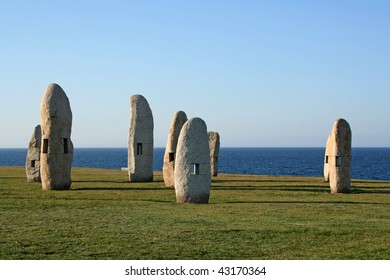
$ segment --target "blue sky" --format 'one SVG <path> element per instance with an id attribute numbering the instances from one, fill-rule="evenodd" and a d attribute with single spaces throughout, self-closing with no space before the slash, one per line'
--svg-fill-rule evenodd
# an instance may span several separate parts
<path id="1" fill-rule="evenodd" d="M 170 123 L 175 112 L 182 109 L 190 117 L 200 117 L 206 121 L 208 129 L 220 132 L 222 146 L 297 147 L 323 147 L 335 119 L 343 117 L 350 123 L 353 134 L 353 146 L 390 146 L 390 1 L 270 1 L 114 1 L 26 1 L 0 1 L 0 132 L 0 147 L 26 147 L 33 130 L 40 120 L 40 104 L 45 87 L 52 82 L 60 84 L 69 97 L 73 113 L 72 139 L 76 147 L 126 147 L 129 124 L 129 99 L 132 94 L 142 94 L 147 98 L 154 114 L 155 130 L 155 147 L 165 147 Z"/>

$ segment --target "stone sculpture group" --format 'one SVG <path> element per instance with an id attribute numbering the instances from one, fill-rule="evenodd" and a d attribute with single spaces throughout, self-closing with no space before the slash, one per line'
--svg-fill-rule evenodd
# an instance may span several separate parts
<path id="1" fill-rule="evenodd" d="M 197 117 L 188 119 L 186 113 L 178 110 L 174 115 L 169 130 L 163 163 L 163 177 L 165 186 L 175 188 L 176 202 L 203 203 L 209 203 L 211 184 L 211 176 L 218 176 L 218 163 L 220 144 L 220 135 L 216 132 L 207 132 L 207 127 L 205 121 Z M 49 84 L 43 96 L 41 107 L 41 124 L 35 127 L 30 141 L 26 159 L 26 175 L 29 182 L 41 182 L 43 190 L 68 190 L 71 186 L 71 172 L 73 156 L 73 144 L 71 140 L 72 120 L 72 113 L 69 100 L 62 88 L 57 84 Z M 130 99 L 130 124 L 128 140 L 128 173 L 130 182 L 144 182 L 153 181 L 153 167 L 154 131 L 153 113 L 146 99 L 141 95 L 132 95 Z M 332 131 L 327 140 L 324 161 L 324 180 L 329 181 L 331 193 L 346 193 L 350 192 L 351 173 L 350 172 L 352 135 L 350 126 L 346 120 L 338 119 L 334 124 Z"/>
<path id="2" fill-rule="evenodd" d="M 170 126 L 166 148 L 164 155 L 163 172 L 164 184 L 168 187 L 175 187 L 177 202 L 208 203 L 210 194 L 211 178 L 210 155 L 209 137 L 207 133 L 207 127 L 205 122 L 199 118 L 192 118 L 188 121 L 186 113 L 181 110 L 175 113 Z M 153 115 L 147 100 L 141 95 L 133 95 L 130 99 L 130 125 L 128 143 L 128 166 L 129 180 L 132 182 L 145 182 L 153 180 Z M 214 170 L 218 167 L 217 163 L 219 147 L 219 135 L 218 137 L 218 149 L 216 148 L 217 141 L 213 141 L 213 154 L 215 165 L 213 172 L 217 174 Z"/>
<path id="3" fill-rule="evenodd" d="M 69 100 L 62 88 L 57 84 L 49 84 L 44 93 L 41 104 L 41 124 L 36 127 L 31 138 L 26 158 L 26 175 L 29 182 L 41 182 L 43 190 L 68 190 L 71 186 L 71 171 L 73 156 L 73 145 L 71 140 L 72 120 L 72 113 Z M 210 149 L 206 125 L 204 121 L 198 118 L 194 118 L 188 121 L 185 113 L 180 111 L 175 114 L 172 122 L 168 138 L 166 154 L 164 158 L 164 179 L 166 186 L 177 186 L 177 202 L 208 203 L 210 192 L 211 179 L 210 172 Z M 128 173 L 130 182 L 144 182 L 153 180 L 153 148 L 154 144 L 153 133 L 154 127 L 152 111 L 146 99 L 141 95 L 133 95 L 130 99 L 130 124 L 128 142 Z M 214 145 L 213 150 L 213 157 L 218 158 L 214 155 L 216 149 Z M 188 171 L 194 165 L 193 173 Z"/>

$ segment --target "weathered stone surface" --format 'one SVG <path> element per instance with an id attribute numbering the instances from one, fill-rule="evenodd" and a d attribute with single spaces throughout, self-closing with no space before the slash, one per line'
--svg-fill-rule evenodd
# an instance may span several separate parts
<path id="1" fill-rule="evenodd" d="M 26 159 L 26 174 L 28 182 L 41 182 L 40 167 L 40 160 L 41 138 L 41 126 L 39 125 L 37 126 L 36 126 L 30 140 L 27 154 Z"/>
<path id="2" fill-rule="evenodd" d="M 324 180 L 325 182 L 329 182 L 329 159 L 330 143 L 331 136 L 329 135 L 327 140 L 325 152 L 324 161 L 324 171 L 323 169 L 324 176 Z"/>
<path id="3" fill-rule="evenodd" d="M 220 137 L 218 133 L 216 132 L 208 132 L 209 143 L 210 149 L 210 159 L 211 175 L 213 176 L 217 176 L 218 174 L 218 163 L 220 144 Z"/>
<path id="4" fill-rule="evenodd" d="M 72 114 L 69 100 L 62 88 L 56 84 L 50 84 L 47 88 L 44 94 L 41 105 L 41 124 L 42 136 L 40 164 L 42 185 L 42 188 L 46 190 L 68 190 L 71 185 L 71 171 L 73 156 L 73 144 L 71 140 L 72 118 Z"/>
<path id="5" fill-rule="evenodd" d="M 133 95 L 130 99 L 130 125 L 128 143 L 128 168 L 129 180 L 132 182 L 144 182 L 153 180 L 153 145 L 154 141 L 153 134 L 154 125 L 152 112 L 146 99 L 141 95 Z"/>
<path id="6" fill-rule="evenodd" d="M 330 137 L 328 151 L 329 179 L 331 191 L 333 193 L 346 193 L 350 192 L 350 188 L 351 174 L 350 170 L 351 156 L 351 150 L 352 134 L 351 129 L 349 124 L 346 120 L 342 119 L 338 119 L 334 124 Z"/>
<path id="7" fill-rule="evenodd" d="M 185 202 L 194 203 L 208 203 L 210 194 L 211 179 L 210 166 L 210 152 L 207 131 L 207 127 L 204 121 L 199 118 L 192 118 L 183 125 L 178 141 L 176 158 L 174 175 L 175 179 L 175 189 L 177 202 L 181 203 Z"/>
<path id="8" fill-rule="evenodd" d="M 163 177 L 165 186 L 170 187 L 174 187 L 174 176 L 175 162 L 177 145 L 180 132 L 184 124 L 188 120 L 186 113 L 182 111 L 179 111 L 175 113 L 170 126 L 168 138 L 164 155 L 163 170 Z"/>

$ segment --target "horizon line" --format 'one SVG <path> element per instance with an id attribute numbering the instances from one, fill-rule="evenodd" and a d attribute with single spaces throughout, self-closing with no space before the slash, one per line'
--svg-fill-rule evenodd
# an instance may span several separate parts
<path id="1" fill-rule="evenodd" d="M 249 149 L 254 148 L 275 148 L 273 149 L 282 148 L 312 148 L 325 148 L 325 146 L 222 146 L 219 148 L 242 148 L 240 149 L 247 148 Z M 122 147 L 116 146 L 110 147 L 106 146 L 106 147 L 102 146 L 98 146 L 94 147 L 93 146 L 89 147 L 85 146 L 80 146 L 78 147 L 74 147 L 74 149 L 127 149 L 127 147 Z M 352 146 L 352 148 L 390 148 L 390 146 Z M 0 147 L 0 149 L 28 149 L 28 147 Z M 156 149 L 165 149 L 166 147 L 157 146 L 153 148 Z"/>

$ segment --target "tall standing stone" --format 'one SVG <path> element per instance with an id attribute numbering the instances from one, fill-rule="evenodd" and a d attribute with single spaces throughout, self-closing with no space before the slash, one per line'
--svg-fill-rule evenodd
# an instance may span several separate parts
<path id="1" fill-rule="evenodd" d="M 326 146 L 324 160 L 324 171 L 323 169 L 324 176 L 324 180 L 325 182 L 329 182 L 329 154 L 331 142 L 330 143 L 331 135 L 329 135 L 326 144 Z"/>
<path id="2" fill-rule="evenodd" d="M 177 145 L 180 132 L 184 124 L 188 120 L 186 113 L 182 111 L 179 111 L 175 113 L 170 126 L 168 138 L 164 155 L 163 170 L 163 177 L 165 186 L 170 187 L 174 187 L 174 176 L 175 162 Z"/>
<path id="3" fill-rule="evenodd" d="M 152 112 L 146 99 L 141 95 L 133 95 L 130 99 L 130 125 L 128 143 L 128 167 L 129 181 L 136 182 L 145 182 L 153 180 L 153 140 L 154 142 L 153 133 L 154 125 Z"/>
<path id="4" fill-rule="evenodd" d="M 329 179 L 331 191 L 333 193 L 346 193 L 350 192 L 351 170 L 350 172 L 351 154 L 351 150 L 352 134 L 351 129 L 349 124 L 346 120 L 342 119 L 338 119 L 334 124 L 330 137 L 328 150 L 329 149 L 328 163 L 329 167 Z"/>
<path id="5" fill-rule="evenodd" d="M 41 105 L 41 124 L 42 136 L 40 166 L 41 172 L 42 188 L 46 190 L 68 190 L 71 185 L 71 171 L 73 156 L 73 144 L 71 140 L 72 118 L 72 113 L 68 97 L 60 86 L 56 84 L 50 84 L 47 88 L 44 94 Z"/>
<path id="6" fill-rule="evenodd" d="M 213 176 L 217 176 L 218 174 L 218 163 L 220 144 L 220 137 L 218 133 L 216 132 L 208 132 L 209 143 L 210 149 L 210 159 L 211 175 Z"/>
<path id="7" fill-rule="evenodd" d="M 210 152 L 207 131 L 207 127 L 204 121 L 199 118 L 192 118 L 185 123 L 181 130 L 178 142 L 174 175 L 175 179 L 175 189 L 177 202 L 181 203 L 185 202 L 194 203 L 208 203 L 210 194 L 211 179 L 210 166 Z"/>
<path id="8" fill-rule="evenodd" d="M 26 159 L 26 174 L 28 182 L 41 182 L 40 167 L 40 160 L 41 138 L 41 126 L 39 125 L 34 128 L 34 130 L 30 140 L 27 154 Z"/>

